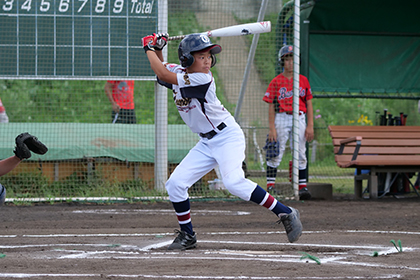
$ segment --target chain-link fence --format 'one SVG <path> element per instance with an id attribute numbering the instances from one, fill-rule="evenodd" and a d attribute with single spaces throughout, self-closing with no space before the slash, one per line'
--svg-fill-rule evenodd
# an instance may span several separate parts
<path id="1" fill-rule="evenodd" d="M 228 26 L 261 21 L 271 21 L 272 32 L 255 35 L 210 38 L 213 42 L 222 45 L 222 50 L 212 71 L 217 87 L 217 96 L 242 127 L 247 139 L 246 170 L 248 177 L 263 187 L 267 187 L 267 162 L 264 147 L 269 131 L 269 103 L 262 101 L 270 83 L 283 69 L 279 64 L 278 53 L 282 45 L 294 45 L 293 2 L 283 1 L 162 0 L 128 1 L 119 0 L 53 1 L 44 0 L 22 1 L 3 0 L 1 5 L 0 54 L 2 61 L 0 68 L 0 117 L 5 123 L 0 123 L 0 159 L 12 157 L 15 137 L 22 132 L 28 132 L 36 136 L 49 147 L 48 153 L 41 156 L 34 154 L 11 172 L 1 178 L 1 183 L 7 187 L 9 197 L 124 197 L 129 199 L 164 193 L 163 182 L 199 139 L 182 121 L 173 102 L 171 92 L 157 85 L 142 47 L 141 38 L 155 32 L 168 32 L 170 36 L 198 33 Z M 417 101 L 420 97 L 416 82 L 411 83 L 413 90 L 407 95 L 393 95 L 393 99 L 373 99 L 371 95 L 350 97 L 354 91 L 347 89 L 342 93 L 319 90 L 321 76 L 313 74 L 316 89 L 312 93 L 314 140 L 307 144 L 308 182 L 332 184 L 335 193 L 352 193 L 354 169 L 339 169 L 335 164 L 332 142 L 327 129 L 328 125 L 378 125 L 384 109 L 395 116 L 402 112 L 407 115 L 407 125 L 419 125 Z M 310 45 L 304 35 L 308 9 L 314 9 L 315 1 L 301 1 L 300 71 L 312 83 L 309 68 L 321 62 L 310 60 L 309 47 L 318 48 L 319 40 L 312 40 Z M 198 196 L 230 196 L 224 189 L 218 170 L 213 170 L 191 188 L 191 193 Z M 288 144 L 278 168 L 276 182 L 285 187 L 277 192 L 282 198 L 294 195 L 289 176 L 289 163 L 293 158 Z M 170 41 L 164 55 L 168 62 L 178 63 L 178 41 Z M 415 73 L 419 72 L 415 58 L 404 65 Z M 417 33 L 412 36 L 415 53 L 419 37 Z M 369 63 L 369 57 L 363 57 L 364 61 Z"/>

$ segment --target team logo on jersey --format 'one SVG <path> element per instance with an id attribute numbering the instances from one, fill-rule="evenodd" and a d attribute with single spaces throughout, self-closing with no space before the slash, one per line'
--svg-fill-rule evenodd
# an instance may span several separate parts
<path id="1" fill-rule="evenodd" d="M 278 100 L 280 100 L 293 97 L 293 90 L 288 91 L 287 88 L 283 87 L 279 90 Z M 299 95 L 300 97 L 304 97 L 306 93 L 306 90 L 301 87 L 299 89 Z"/>
<path id="2" fill-rule="evenodd" d="M 187 107 L 189 106 L 191 102 L 191 98 L 183 98 L 177 99 L 177 92 L 175 91 L 173 91 L 173 98 L 175 103 L 178 108 L 181 107 Z M 180 110 L 179 108 L 178 110 Z"/>
<path id="3" fill-rule="evenodd" d="M 176 106 L 180 107 L 184 107 L 188 106 L 191 102 L 191 98 L 184 98 L 182 99 L 176 99 L 175 102 Z"/>
<path id="4" fill-rule="evenodd" d="M 185 82 L 185 85 L 190 85 L 191 83 L 189 79 L 189 77 L 187 73 L 185 73 L 183 77 Z"/>

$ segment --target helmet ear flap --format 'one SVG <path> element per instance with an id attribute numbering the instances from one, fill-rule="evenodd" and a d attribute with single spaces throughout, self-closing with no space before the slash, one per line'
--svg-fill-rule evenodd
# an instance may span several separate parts
<path id="1" fill-rule="evenodd" d="M 194 58 L 191 54 L 187 53 L 187 54 L 182 55 L 179 57 L 181 64 L 181 66 L 186 68 L 190 66 L 194 63 Z"/>
<path id="2" fill-rule="evenodd" d="M 211 65 L 211 69 L 217 62 L 217 60 L 215 55 L 213 54 L 211 54 L 211 61 L 212 59 Z"/>

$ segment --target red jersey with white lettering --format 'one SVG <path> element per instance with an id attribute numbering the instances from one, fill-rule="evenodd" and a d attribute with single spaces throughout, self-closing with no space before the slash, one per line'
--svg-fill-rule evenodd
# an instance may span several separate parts
<path id="1" fill-rule="evenodd" d="M 293 112 L 293 77 L 289 79 L 282 74 L 278 74 L 270 83 L 263 98 L 263 101 L 276 104 L 275 109 L 275 113 L 288 112 Z M 306 101 L 313 98 L 310 86 L 308 79 L 305 76 L 301 75 L 299 77 L 299 111 L 306 113 L 307 110 L 306 105 Z"/>
<path id="2" fill-rule="evenodd" d="M 107 82 L 112 84 L 112 95 L 115 102 L 119 105 L 121 109 L 134 109 L 134 81 L 132 80 L 124 80 L 122 81 L 107 81 Z"/>

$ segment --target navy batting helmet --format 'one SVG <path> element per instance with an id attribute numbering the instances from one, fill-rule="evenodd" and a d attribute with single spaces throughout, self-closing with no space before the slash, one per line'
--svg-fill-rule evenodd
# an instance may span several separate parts
<path id="1" fill-rule="evenodd" d="M 4 204 L 6 196 L 6 188 L 0 184 L 0 206 L 2 206 Z"/>
<path id="2" fill-rule="evenodd" d="M 283 67 L 284 65 L 284 59 L 283 61 L 284 56 L 292 54 L 293 56 L 293 46 L 291 45 L 285 45 L 279 50 L 278 57 L 279 64 Z"/>
<path id="3" fill-rule="evenodd" d="M 198 34 L 192 34 L 188 35 L 180 42 L 178 50 L 178 56 L 182 67 L 188 67 L 192 65 L 194 61 L 193 53 L 198 51 L 205 50 L 210 50 L 212 61 L 211 68 L 216 64 L 216 59 L 215 54 L 221 53 L 221 46 L 216 44 L 212 44 L 209 37 L 206 35 L 196 33 Z"/>

